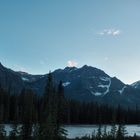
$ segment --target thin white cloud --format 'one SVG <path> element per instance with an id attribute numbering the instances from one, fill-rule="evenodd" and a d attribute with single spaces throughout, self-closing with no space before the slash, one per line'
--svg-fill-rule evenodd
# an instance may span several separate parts
<path id="1" fill-rule="evenodd" d="M 114 37 L 115 36 L 120 34 L 122 32 L 119 30 L 117 30 L 113 32 Z"/>
<path id="2" fill-rule="evenodd" d="M 100 34 L 98 35 L 105 36 L 117 36 L 121 34 L 121 30 L 113 28 L 111 29 L 105 29 L 97 34 Z"/>
<path id="3" fill-rule="evenodd" d="M 78 64 L 76 61 L 70 60 L 67 62 L 67 66 L 70 67 L 76 67 Z"/>

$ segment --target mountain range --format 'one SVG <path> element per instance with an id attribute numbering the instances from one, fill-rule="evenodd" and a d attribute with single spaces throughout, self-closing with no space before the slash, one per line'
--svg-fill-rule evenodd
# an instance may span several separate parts
<path id="1" fill-rule="evenodd" d="M 122 105 L 126 107 L 134 107 L 136 106 L 140 107 L 139 103 L 140 101 L 140 81 L 134 83 L 130 85 L 128 85 L 122 82 L 122 81 L 115 77 L 111 77 L 103 71 L 94 67 L 93 67 L 85 65 L 84 66 L 80 68 L 72 67 L 67 67 L 63 69 L 58 69 L 52 72 L 53 78 L 56 85 L 58 84 L 60 80 L 64 83 L 63 84 L 65 92 L 65 96 L 68 98 L 86 102 L 94 101 L 96 102 L 103 103 L 116 106 L 118 104 Z M 24 88 L 30 88 L 37 94 L 41 96 L 43 94 L 47 79 L 47 74 L 43 75 L 32 75 L 24 72 L 18 71 L 14 71 L 5 67 L 0 63 L 0 86 L 4 88 L 4 89 L 12 94 L 15 93 L 20 94 L 21 90 Z"/>

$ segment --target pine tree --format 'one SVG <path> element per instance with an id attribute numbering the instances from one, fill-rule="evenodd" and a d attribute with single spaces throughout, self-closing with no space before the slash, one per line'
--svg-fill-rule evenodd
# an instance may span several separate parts
<path id="1" fill-rule="evenodd" d="M 33 138 L 35 140 L 39 140 L 39 124 L 36 123 L 32 125 L 34 126 L 31 128 L 33 128 L 32 132 Z"/>
<path id="2" fill-rule="evenodd" d="M 108 126 L 104 125 L 103 138 L 105 139 L 107 136 L 107 127 Z"/>
<path id="3" fill-rule="evenodd" d="M 4 94 L 5 94 L 3 89 L 1 88 L 1 84 L 0 86 L 0 124 L 4 123 Z"/>
<path id="4" fill-rule="evenodd" d="M 119 124 L 117 134 L 117 139 L 121 140 L 125 140 L 124 139 L 127 133 L 125 126 L 121 124 Z"/>
<path id="5" fill-rule="evenodd" d="M 5 138 L 6 134 L 6 132 L 4 128 L 4 125 L 0 124 L 0 140 L 3 140 Z"/>
<path id="6" fill-rule="evenodd" d="M 65 107 L 65 102 L 64 93 L 64 89 L 62 83 L 62 82 L 61 80 L 58 86 L 57 97 L 57 101 L 58 105 L 57 106 L 58 110 L 57 108 L 58 113 L 57 111 L 58 119 L 58 123 L 62 124 L 63 122 L 64 124 L 65 114 L 65 109 L 64 111 Z"/>
<path id="7" fill-rule="evenodd" d="M 43 100 L 42 113 L 43 111 L 42 117 L 40 122 L 39 133 L 39 138 L 42 140 L 47 140 L 45 139 L 51 140 L 55 140 L 58 132 L 56 131 L 58 131 L 57 124 L 57 106 L 56 93 L 53 83 L 52 75 L 50 72 L 48 75 L 47 84 L 45 88 L 45 92 L 43 96 Z"/>
<path id="8" fill-rule="evenodd" d="M 6 124 L 8 122 L 9 118 L 9 110 L 10 106 L 9 108 L 10 102 L 10 88 L 11 90 L 10 86 L 7 93 L 6 91 L 4 94 L 4 117 Z"/>
<path id="9" fill-rule="evenodd" d="M 24 94 L 23 92 L 23 109 L 22 107 L 23 111 L 23 121 L 22 123 L 20 135 L 21 135 L 23 140 L 30 140 L 31 138 L 32 129 L 33 123 L 33 119 L 34 113 L 33 115 L 34 110 L 34 106 L 33 101 L 34 93 L 31 91 L 33 90 L 27 89 L 26 89 Z"/>
<path id="10" fill-rule="evenodd" d="M 58 89 L 57 94 L 57 125 L 58 137 L 61 137 L 63 135 L 67 135 L 66 132 L 66 130 L 60 125 L 65 124 L 63 123 L 67 120 L 65 120 L 66 116 L 66 100 L 64 94 L 64 90 L 63 85 L 61 80 L 58 86 L 58 87 L 57 91 Z"/>
<path id="11" fill-rule="evenodd" d="M 117 138 L 116 137 L 116 134 L 117 128 L 115 124 L 113 123 L 111 127 L 111 130 L 110 134 L 113 139 Z"/>
<path id="12" fill-rule="evenodd" d="M 117 132 L 117 139 L 118 139 L 122 140 L 123 136 L 122 137 L 121 125 L 119 124 Z"/>
<path id="13" fill-rule="evenodd" d="M 10 106 L 9 111 L 9 115 L 10 117 L 9 118 L 12 123 L 18 123 L 19 122 L 18 109 L 19 108 L 18 103 L 18 96 L 15 94 L 10 96 L 10 99 L 9 108 Z"/>
<path id="14" fill-rule="evenodd" d="M 116 137 L 116 133 L 117 129 L 115 122 L 116 124 L 115 120 L 116 122 L 116 113 L 114 108 L 113 107 L 112 120 L 111 130 L 110 134 L 113 139 L 117 138 Z"/>
<path id="15" fill-rule="evenodd" d="M 126 129 L 125 125 L 122 124 L 122 129 L 121 129 L 123 137 L 124 137 L 128 134 Z"/>
<path id="16" fill-rule="evenodd" d="M 97 140 L 100 140 L 102 136 L 102 128 L 101 124 L 99 124 L 96 137 L 97 137 Z"/>
<path id="17" fill-rule="evenodd" d="M 3 140 L 4 139 L 6 134 L 3 123 L 4 123 L 4 96 L 5 92 L 4 91 L 1 87 L 1 84 L 0 86 L 0 140 Z"/>
<path id="18" fill-rule="evenodd" d="M 18 138 L 17 139 L 18 131 L 18 125 L 15 121 L 15 123 L 11 124 L 11 130 L 9 136 L 10 140 L 17 140 Z"/>

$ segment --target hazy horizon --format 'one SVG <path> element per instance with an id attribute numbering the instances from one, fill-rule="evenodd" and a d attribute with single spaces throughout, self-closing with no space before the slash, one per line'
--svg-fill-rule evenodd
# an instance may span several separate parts
<path id="1" fill-rule="evenodd" d="M 28 74 L 35 75 L 44 75 L 49 73 L 50 72 L 54 72 L 54 71 L 59 69 L 63 70 L 68 67 L 70 68 L 74 68 L 74 67 L 79 69 L 85 66 L 85 65 L 93 67 L 93 68 L 95 68 L 100 69 L 96 67 L 94 67 L 90 65 L 87 65 L 87 64 L 80 66 L 82 67 L 72 66 L 66 66 L 62 68 L 57 68 L 53 70 L 50 70 L 45 73 L 31 73 L 27 71 L 21 70 L 12 69 L 12 68 L 6 66 L 0 62 L 3 66 L 10 69 L 15 71 L 16 72 L 24 72 Z M 138 81 L 135 81 L 131 83 L 126 83 L 120 79 L 118 80 L 121 80 L 123 83 L 128 84 L 132 84 L 136 82 Z M 102 69 L 99 70 L 101 70 L 105 72 L 107 74 L 112 77 L 116 77 L 115 75 L 113 76 L 112 74 L 112 76 L 107 73 Z M 119 77 L 117 77 L 117 78 L 118 78 Z"/>

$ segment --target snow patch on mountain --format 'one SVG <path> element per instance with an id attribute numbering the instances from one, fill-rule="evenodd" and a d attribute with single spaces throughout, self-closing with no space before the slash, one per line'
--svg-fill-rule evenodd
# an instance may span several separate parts
<path id="1" fill-rule="evenodd" d="M 95 92 L 91 91 L 91 95 L 92 94 L 96 96 L 101 96 L 103 94 L 99 92 Z"/>
<path id="2" fill-rule="evenodd" d="M 20 78 L 24 81 L 29 81 L 29 79 L 24 77 L 22 77 Z"/>
<path id="3" fill-rule="evenodd" d="M 131 85 L 132 87 L 136 88 L 140 87 L 140 81 L 138 81 L 132 84 Z"/>
<path id="4" fill-rule="evenodd" d="M 109 81 L 107 80 L 111 78 L 106 77 L 100 77 L 100 80 L 105 81 Z"/>
<path id="5" fill-rule="evenodd" d="M 102 84 L 98 85 L 98 87 L 105 88 L 106 88 L 106 91 L 102 94 L 105 95 L 109 92 L 109 91 L 111 84 L 111 79 L 107 77 L 101 77 L 100 79 L 104 81 L 108 81 L 108 84 L 106 85 L 100 85 Z"/>
<path id="6" fill-rule="evenodd" d="M 122 95 L 124 91 L 125 88 L 127 88 L 125 85 L 120 91 L 119 89 L 119 93 Z"/>
<path id="7" fill-rule="evenodd" d="M 109 85 L 98 85 L 98 87 L 105 88 Z"/>
<path id="8" fill-rule="evenodd" d="M 63 84 L 64 88 L 65 87 L 69 85 L 70 83 L 71 82 L 66 82 L 64 83 Z"/>
<path id="9" fill-rule="evenodd" d="M 111 84 L 111 79 L 109 77 L 108 80 L 109 83 L 106 87 L 107 89 L 104 93 L 105 96 L 109 91 Z M 106 79 L 107 79 L 107 78 L 106 77 Z"/>

